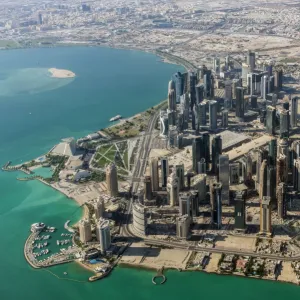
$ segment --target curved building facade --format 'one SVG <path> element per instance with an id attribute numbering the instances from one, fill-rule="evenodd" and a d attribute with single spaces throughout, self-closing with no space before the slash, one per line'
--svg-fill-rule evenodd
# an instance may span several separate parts
<path id="1" fill-rule="evenodd" d="M 134 203 L 133 206 L 133 226 L 136 232 L 140 234 L 140 235 L 144 235 L 146 234 L 147 220 L 146 215 L 146 211 L 145 207 L 137 203 Z"/>

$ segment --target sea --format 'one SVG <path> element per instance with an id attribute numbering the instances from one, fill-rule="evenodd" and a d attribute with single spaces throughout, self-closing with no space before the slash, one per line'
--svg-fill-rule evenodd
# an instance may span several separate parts
<path id="1" fill-rule="evenodd" d="M 14 164 L 30 160 L 44 154 L 63 138 L 70 137 L 79 138 L 109 125 L 108 119 L 118 114 L 127 117 L 145 110 L 166 99 L 168 83 L 173 72 L 184 70 L 180 66 L 164 63 L 155 55 L 144 52 L 91 47 L 57 47 L 0 51 L 0 166 L 10 160 Z M 153 285 L 151 280 L 154 273 L 146 270 L 118 267 L 106 279 L 92 283 L 86 282 L 91 273 L 75 263 L 61 265 L 47 269 L 32 269 L 24 259 L 23 248 L 32 223 L 41 222 L 57 228 L 57 232 L 48 240 L 50 250 L 57 251 L 56 241 L 64 230 L 65 220 L 78 221 L 82 214 L 81 208 L 72 200 L 37 181 L 22 182 L 15 179 L 24 175 L 17 172 L 0 172 L 0 300 L 30 299 L 35 300 L 70 299 L 74 300 L 87 299 L 183 299 L 187 297 L 194 299 L 269 299 L 296 298 L 300 293 L 300 288 L 290 284 L 286 284 L 196 272 L 166 271 L 167 281 L 164 285 Z M 68 69 L 75 73 L 77 77 L 69 79 L 49 78 L 48 68 Z M 46 175 L 52 172 L 46 169 L 38 169 L 37 173 Z"/>

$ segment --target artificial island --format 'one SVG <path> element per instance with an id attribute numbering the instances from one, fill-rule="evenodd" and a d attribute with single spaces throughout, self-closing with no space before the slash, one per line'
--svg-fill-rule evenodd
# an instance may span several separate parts
<path id="1" fill-rule="evenodd" d="M 65 138 L 45 155 L 21 165 L 13 166 L 8 162 L 2 169 L 6 171 L 20 170 L 29 175 L 18 180 L 39 180 L 75 200 L 84 208 L 83 218 L 71 227 L 66 219 L 65 229 L 70 233 L 63 233 L 64 238 L 56 241 L 58 246 L 66 245 L 54 254 L 42 248 L 47 247 L 48 240 L 55 229 L 42 223 L 32 224 L 31 231 L 24 248 L 24 256 L 34 268 L 42 268 L 61 263 L 76 261 L 95 272 L 90 281 L 105 277 L 117 264 L 155 269 L 162 275 L 162 269 L 195 270 L 299 283 L 300 273 L 299 199 L 300 185 L 300 149 L 298 119 L 298 93 L 288 65 L 278 64 L 249 50 L 241 61 L 228 56 L 224 57 L 214 57 L 211 69 L 204 65 L 197 67 L 186 61 L 187 72 L 174 73 L 166 89 L 169 99 L 144 112 L 76 140 L 72 138 Z M 54 173 L 48 178 L 35 174 L 35 168 L 51 167 Z"/>

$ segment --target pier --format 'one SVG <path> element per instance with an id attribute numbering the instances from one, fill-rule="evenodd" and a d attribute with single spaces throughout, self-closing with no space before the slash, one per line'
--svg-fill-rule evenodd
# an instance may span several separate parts
<path id="1" fill-rule="evenodd" d="M 70 220 L 67 220 L 65 224 L 64 223 L 64 228 L 71 233 L 74 233 L 75 232 L 72 228 L 68 226 L 70 222 Z"/>
<path id="2" fill-rule="evenodd" d="M 152 279 L 152 283 L 155 285 L 159 284 L 156 282 L 157 277 L 158 278 L 160 278 L 163 280 L 159 283 L 161 285 L 165 283 L 167 279 L 166 278 L 164 274 L 163 275 L 164 267 L 163 267 L 159 269 L 158 269 L 157 273 Z"/>

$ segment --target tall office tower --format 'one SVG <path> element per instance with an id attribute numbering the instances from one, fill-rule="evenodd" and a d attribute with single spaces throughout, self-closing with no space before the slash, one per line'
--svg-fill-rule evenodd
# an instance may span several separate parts
<path id="1" fill-rule="evenodd" d="M 272 203 L 275 203 L 276 201 L 276 185 L 273 183 L 276 183 L 276 171 L 275 167 L 271 166 L 268 166 L 267 171 L 267 196 L 269 196 L 271 200 Z"/>
<path id="2" fill-rule="evenodd" d="M 136 231 L 141 235 L 145 235 L 146 234 L 147 222 L 147 212 L 145 206 L 141 205 L 139 202 L 135 202 L 134 204 L 133 202 L 132 213 L 132 217 L 133 221 L 132 223 L 135 230 Z"/>
<path id="3" fill-rule="evenodd" d="M 172 173 L 170 174 L 168 178 L 167 189 L 169 201 L 169 205 L 171 206 L 175 206 L 178 205 L 179 201 L 179 191 L 178 178 L 176 175 L 176 171 L 173 169 Z"/>
<path id="4" fill-rule="evenodd" d="M 178 179 L 178 188 L 180 191 L 184 189 L 185 185 L 184 170 L 184 164 L 180 164 L 182 165 L 177 165 L 175 166 L 176 174 L 176 175 Z"/>
<path id="5" fill-rule="evenodd" d="M 158 163 L 158 159 L 156 158 L 152 158 L 150 162 L 150 171 L 152 187 L 152 191 L 158 191 L 159 189 L 159 180 Z"/>
<path id="6" fill-rule="evenodd" d="M 296 191 L 300 191 L 300 160 L 299 158 L 295 160 L 294 160 L 293 177 L 293 184 L 294 188 Z"/>
<path id="7" fill-rule="evenodd" d="M 237 87 L 236 90 L 236 118 L 241 122 L 245 121 L 244 120 L 244 112 L 245 108 L 244 101 L 244 91 L 242 87 Z"/>
<path id="8" fill-rule="evenodd" d="M 176 95 L 176 87 L 175 83 L 172 79 L 169 81 L 168 88 L 168 92 L 171 92 L 169 91 L 174 90 Z"/>
<path id="9" fill-rule="evenodd" d="M 287 110 L 288 112 L 289 110 L 289 100 L 287 99 L 288 100 L 283 100 L 284 102 L 282 104 L 283 109 Z"/>
<path id="10" fill-rule="evenodd" d="M 191 211 L 191 215 L 192 217 L 196 217 L 199 216 L 199 206 L 198 191 L 195 190 L 194 192 L 194 190 L 190 192 L 190 201 Z"/>
<path id="11" fill-rule="evenodd" d="M 255 95 L 251 95 L 250 102 L 251 107 L 252 109 L 256 109 L 257 107 L 257 96 Z"/>
<path id="12" fill-rule="evenodd" d="M 287 183 L 288 175 L 288 170 L 287 165 L 286 156 L 282 154 L 279 154 L 276 161 L 276 186 L 278 186 L 280 182 Z"/>
<path id="13" fill-rule="evenodd" d="M 275 80 L 274 76 L 270 76 L 269 79 L 268 85 L 268 89 L 269 93 L 273 93 L 275 91 L 274 80 Z"/>
<path id="14" fill-rule="evenodd" d="M 203 145 L 202 154 L 201 154 L 202 156 L 200 157 L 204 157 L 206 162 L 206 163 L 210 162 L 210 137 L 209 133 L 205 132 L 202 135 Z"/>
<path id="15" fill-rule="evenodd" d="M 210 194 L 211 206 L 211 210 L 212 216 L 211 214 L 213 224 L 216 224 L 218 229 L 221 229 L 222 225 L 222 184 L 218 182 L 217 182 L 210 184 Z"/>
<path id="16" fill-rule="evenodd" d="M 144 179 L 144 193 L 145 199 L 150 200 L 154 199 L 153 198 L 152 187 L 151 176 L 145 176 Z"/>
<path id="17" fill-rule="evenodd" d="M 210 99 L 214 99 L 215 95 L 215 80 L 214 76 L 211 76 L 210 92 Z"/>
<path id="18" fill-rule="evenodd" d="M 227 128 L 228 126 L 228 112 L 229 111 L 226 110 L 222 111 L 221 115 L 222 117 L 222 126 L 223 128 Z"/>
<path id="19" fill-rule="evenodd" d="M 253 73 L 249 73 L 248 75 L 247 73 L 247 93 L 248 95 L 252 95 L 254 91 L 254 75 Z"/>
<path id="20" fill-rule="evenodd" d="M 274 80 L 274 86 L 276 90 L 277 91 L 281 91 L 282 89 L 283 75 L 283 71 L 281 70 L 277 71 L 275 71 Z"/>
<path id="21" fill-rule="evenodd" d="M 222 139 L 220 135 L 217 135 L 213 138 L 212 143 L 212 171 L 214 174 L 218 174 L 218 169 L 219 157 L 222 153 Z"/>
<path id="22" fill-rule="evenodd" d="M 196 104 L 197 104 L 201 103 L 204 99 L 204 85 L 202 84 L 198 84 L 198 86 L 197 84 L 195 88 L 196 90 Z"/>
<path id="23" fill-rule="evenodd" d="M 171 111 L 176 111 L 176 97 L 175 90 L 169 90 L 168 95 L 168 109 Z"/>
<path id="24" fill-rule="evenodd" d="M 207 165 L 205 159 L 206 158 L 201 158 L 201 159 L 197 164 L 197 173 L 200 174 L 206 174 L 207 170 Z"/>
<path id="25" fill-rule="evenodd" d="M 213 68 L 216 74 L 219 74 L 220 72 L 220 59 L 218 57 L 214 57 L 213 60 Z"/>
<path id="26" fill-rule="evenodd" d="M 180 133 L 182 133 L 185 129 L 184 116 L 182 112 L 179 112 L 177 118 L 177 128 Z"/>
<path id="27" fill-rule="evenodd" d="M 171 126 L 175 126 L 177 123 L 177 118 L 176 111 L 170 111 L 168 108 L 167 113 L 168 123 L 169 127 Z"/>
<path id="28" fill-rule="evenodd" d="M 268 157 L 269 165 L 275 166 L 276 165 L 277 151 L 277 140 L 276 138 L 272 138 L 268 145 Z"/>
<path id="29" fill-rule="evenodd" d="M 217 128 L 217 113 L 218 107 L 217 109 L 218 102 L 216 101 L 211 100 L 210 102 L 209 100 L 209 126 L 210 130 L 216 130 Z"/>
<path id="30" fill-rule="evenodd" d="M 251 69 L 249 65 L 245 63 L 242 63 L 242 79 L 244 83 L 247 82 L 247 77 L 249 76 L 247 76 L 250 71 L 251 73 Z"/>
<path id="31" fill-rule="evenodd" d="M 266 100 L 268 92 L 268 84 L 269 86 L 268 79 L 268 75 L 267 77 L 266 75 L 262 77 L 261 82 L 261 97 L 265 100 Z"/>
<path id="32" fill-rule="evenodd" d="M 105 219 L 100 219 L 98 223 L 97 222 L 96 232 L 97 240 L 99 241 L 100 245 L 100 249 L 102 253 L 104 253 L 108 250 L 111 245 L 111 236 L 110 231 L 109 220 Z"/>
<path id="33" fill-rule="evenodd" d="M 176 146 L 176 140 L 178 135 L 178 131 L 176 126 L 169 126 L 168 141 L 168 147 L 173 148 L 177 147 Z"/>
<path id="34" fill-rule="evenodd" d="M 184 146 L 183 134 L 181 133 L 180 132 L 177 136 L 176 141 L 176 146 L 178 149 L 182 149 Z"/>
<path id="35" fill-rule="evenodd" d="M 86 243 L 92 240 L 91 226 L 90 221 L 86 219 L 83 219 L 79 221 L 79 231 L 80 241 L 85 244 Z"/>
<path id="36" fill-rule="evenodd" d="M 186 94 L 184 93 L 189 93 L 189 79 L 188 72 L 186 72 L 182 74 L 183 76 L 183 93 Z"/>
<path id="37" fill-rule="evenodd" d="M 207 70 L 204 75 L 203 79 L 204 85 L 204 98 L 209 98 L 211 97 L 210 92 L 211 94 L 211 70 Z"/>
<path id="38" fill-rule="evenodd" d="M 192 155 L 193 165 L 193 169 L 196 173 L 197 169 L 197 164 L 200 160 L 201 159 L 201 155 L 203 152 L 203 139 L 200 137 L 198 137 L 194 139 L 192 145 Z"/>
<path id="39" fill-rule="evenodd" d="M 101 196 L 100 196 L 94 205 L 95 217 L 97 220 L 103 217 L 105 209 L 104 200 Z"/>
<path id="40" fill-rule="evenodd" d="M 236 99 L 236 88 L 238 87 L 242 87 L 242 83 L 240 79 L 233 79 L 232 84 L 232 98 L 235 99 Z"/>
<path id="41" fill-rule="evenodd" d="M 207 175 L 205 174 L 199 174 L 193 177 L 192 178 L 192 185 L 193 189 L 198 190 L 198 197 L 199 203 L 203 203 L 206 199 L 207 190 L 206 187 L 206 181 Z"/>
<path id="42" fill-rule="evenodd" d="M 38 13 L 38 25 L 42 25 L 44 22 L 43 21 L 43 17 L 42 13 Z"/>
<path id="43" fill-rule="evenodd" d="M 267 159 L 267 152 L 263 149 L 259 149 L 257 150 L 256 169 L 256 181 L 259 185 L 260 181 L 260 171 L 262 163 L 264 159 Z"/>
<path id="44" fill-rule="evenodd" d="M 196 128 L 199 132 L 200 127 L 202 126 L 206 126 L 206 121 L 207 123 L 206 116 L 206 104 L 202 102 L 203 103 L 199 103 L 196 107 Z"/>
<path id="45" fill-rule="evenodd" d="M 191 112 L 192 116 L 192 130 L 196 130 L 196 119 L 195 106 L 194 106 Z"/>
<path id="46" fill-rule="evenodd" d="M 161 175 L 162 187 L 165 188 L 167 187 L 167 181 L 169 174 L 169 169 L 168 158 L 161 158 Z"/>
<path id="47" fill-rule="evenodd" d="M 239 177 L 240 171 L 240 164 L 238 163 L 231 163 L 233 164 L 229 164 L 229 179 L 230 185 L 232 185 L 239 184 L 240 180 L 240 175 Z"/>
<path id="48" fill-rule="evenodd" d="M 224 154 L 219 156 L 219 180 L 222 185 L 222 204 L 230 205 L 229 200 L 229 158 L 228 154 Z"/>
<path id="49" fill-rule="evenodd" d="M 109 196 L 113 197 L 117 197 L 118 195 L 118 184 L 117 169 L 115 164 L 113 163 L 106 165 L 106 177 L 107 189 Z"/>
<path id="50" fill-rule="evenodd" d="M 268 77 L 271 77 L 272 76 L 273 66 L 270 64 L 266 63 L 265 65 L 264 63 L 264 71 L 267 71 Z"/>
<path id="51" fill-rule="evenodd" d="M 183 94 L 183 92 L 184 84 L 183 79 L 184 81 L 183 76 L 179 71 L 172 76 L 172 80 L 174 81 L 175 85 L 176 98 L 176 102 L 179 103 L 180 101 L 180 96 L 184 95 Z"/>
<path id="52" fill-rule="evenodd" d="M 192 110 L 193 108 L 196 103 L 196 89 L 197 75 L 193 72 L 189 72 L 189 83 L 190 99 L 191 101 L 190 104 Z"/>
<path id="53" fill-rule="evenodd" d="M 266 196 L 265 196 L 261 198 L 260 205 L 260 232 L 264 234 L 271 234 L 271 201 L 270 197 Z"/>
<path id="54" fill-rule="evenodd" d="M 160 113 L 160 136 L 165 137 L 167 137 L 168 136 L 169 126 L 168 120 L 168 116 L 166 111 L 161 110 Z"/>
<path id="55" fill-rule="evenodd" d="M 282 182 L 277 186 L 277 213 L 279 218 L 284 219 L 286 216 L 286 184 Z"/>
<path id="56" fill-rule="evenodd" d="M 234 199 L 235 205 L 235 229 L 242 230 L 244 230 L 246 227 L 246 218 L 245 199 L 245 193 L 242 191 L 237 191 Z"/>
<path id="57" fill-rule="evenodd" d="M 188 239 L 190 236 L 190 232 L 191 218 L 187 215 L 183 215 L 185 216 L 180 216 L 176 221 L 176 232 L 177 238 L 186 239 Z"/>
<path id="58" fill-rule="evenodd" d="M 292 144 L 292 148 L 293 152 L 292 159 L 296 159 L 300 157 L 300 141 L 298 140 L 294 141 Z"/>
<path id="59" fill-rule="evenodd" d="M 230 57 L 228 54 L 225 58 L 225 65 L 226 69 L 229 69 L 231 61 L 230 62 Z"/>
<path id="60" fill-rule="evenodd" d="M 280 112 L 280 138 L 288 138 L 289 136 L 289 112 L 287 110 L 283 109 Z"/>
<path id="61" fill-rule="evenodd" d="M 228 80 L 226 80 L 225 83 L 225 95 L 224 97 L 226 102 L 227 100 L 228 106 L 225 108 L 229 109 L 232 108 L 232 81 Z"/>
<path id="62" fill-rule="evenodd" d="M 293 128 L 297 127 L 298 110 L 298 97 L 294 97 L 292 98 L 291 117 L 291 127 Z"/>
<path id="63" fill-rule="evenodd" d="M 268 160 L 264 159 L 261 165 L 260 170 L 257 171 L 260 172 L 260 178 L 259 195 L 260 199 L 262 199 L 262 197 L 267 196 L 268 178 L 268 170 L 267 161 Z"/>
<path id="64" fill-rule="evenodd" d="M 250 71 L 252 72 L 255 68 L 256 65 L 255 52 L 253 52 L 249 50 L 247 56 L 247 63 L 250 67 Z"/>
<path id="65" fill-rule="evenodd" d="M 190 194 L 188 193 L 184 193 L 179 195 L 179 213 L 181 216 L 186 215 L 191 216 L 191 203 Z"/>
<path id="66" fill-rule="evenodd" d="M 247 182 L 251 182 L 252 180 L 252 176 L 253 174 L 252 170 L 252 166 L 253 162 L 252 157 L 250 153 L 249 152 L 246 156 L 246 180 Z"/>
<path id="67" fill-rule="evenodd" d="M 267 106 L 266 108 L 267 112 L 266 121 L 266 129 L 268 134 L 274 135 L 275 133 L 276 110 L 275 107 L 271 106 Z"/>

